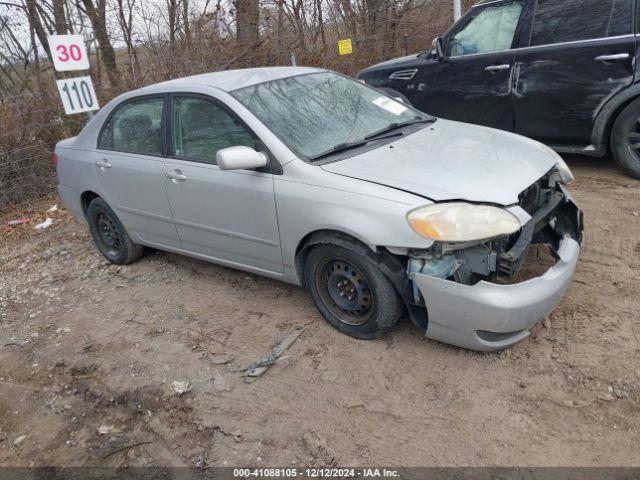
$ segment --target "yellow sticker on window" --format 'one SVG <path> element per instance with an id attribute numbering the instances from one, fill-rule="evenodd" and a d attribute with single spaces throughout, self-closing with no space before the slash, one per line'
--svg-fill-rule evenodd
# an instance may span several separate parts
<path id="1" fill-rule="evenodd" d="M 344 39 L 338 41 L 338 46 L 339 54 L 341 55 L 345 55 L 352 54 L 353 52 L 352 42 L 351 39 Z"/>

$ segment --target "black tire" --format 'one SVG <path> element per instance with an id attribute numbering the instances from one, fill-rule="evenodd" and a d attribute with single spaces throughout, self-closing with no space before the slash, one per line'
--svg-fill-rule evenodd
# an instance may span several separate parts
<path id="1" fill-rule="evenodd" d="M 616 162 L 629 174 L 634 178 L 640 179 L 640 123 L 640 100 L 636 100 L 626 107 L 618 116 L 613 127 L 611 137 L 611 149 Z"/>
<path id="2" fill-rule="evenodd" d="M 386 87 L 380 87 L 379 90 L 392 97 L 399 100 L 403 103 L 409 106 L 413 106 L 411 102 L 406 96 L 399 92 L 393 89 Z"/>
<path id="3" fill-rule="evenodd" d="M 352 249 L 329 244 L 313 246 L 306 259 L 304 275 L 307 288 L 317 308 L 327 321 L 340 332 L 359 339 L 371 340 L 380 336 L 395 326 L 404 313 L 404 306 L 394 287 L 373 261 L 364 254 Z M 345 291 L 347 296 L 343 298 Z"/>
<path id="4" fill-rule="evenodd" d="M 107 204 L 104 200 L 98 197 L 91 201 L 87 210 L 87 219 L 92 237 L 97 248 L 108 261 L 115 264 L 122 265 L 131 263 L 139 259 L 142 255 L 144 251 L 144 247 L 133 242 L 115 213 Z"/>

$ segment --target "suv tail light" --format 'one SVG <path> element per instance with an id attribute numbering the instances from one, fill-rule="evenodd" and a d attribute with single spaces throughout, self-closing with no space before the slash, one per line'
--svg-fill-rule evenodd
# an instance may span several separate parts
<path id="1" fill-rule="evenodd" d="M 53 165 L 57 167 L 59 162 L 59 158 L 57 154 L 55 152 L 53 155 Z"/>

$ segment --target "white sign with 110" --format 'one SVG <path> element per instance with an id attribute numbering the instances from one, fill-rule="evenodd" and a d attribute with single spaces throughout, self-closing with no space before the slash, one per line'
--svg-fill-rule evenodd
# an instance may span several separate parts
<path id="1" fill-rule="evenodd" d="M 66 114 L 72 114 L 86 112 L 95 110 L 99 108 L 96 96 L 90 76 L 86 76 L 60 80 L 56 81 L 61 98 Z"/>

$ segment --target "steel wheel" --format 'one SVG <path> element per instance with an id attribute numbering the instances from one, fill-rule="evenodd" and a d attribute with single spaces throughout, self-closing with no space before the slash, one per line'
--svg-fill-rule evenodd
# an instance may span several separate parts
<path id="1" fill-rule="evenodd" d="M 113 220 L 109 216 L 102 212 L 100 212 L 95 219 L 99 239 L 107 250 L 115 252 L 120 251 L 121 243 L 119 233 Z"/>
<path id="2" fill-rule="evenodd" d="M 368 321 L 372 315 L 374 303 L 368 280 L 356 266 L 346 260 L 338 258 L 339 259 L 328 259 L 320 265 L 316 272 L 316 287 L 323 302 L 330 311 L 343 323 L 355 326 L 362 325 Z"/>

